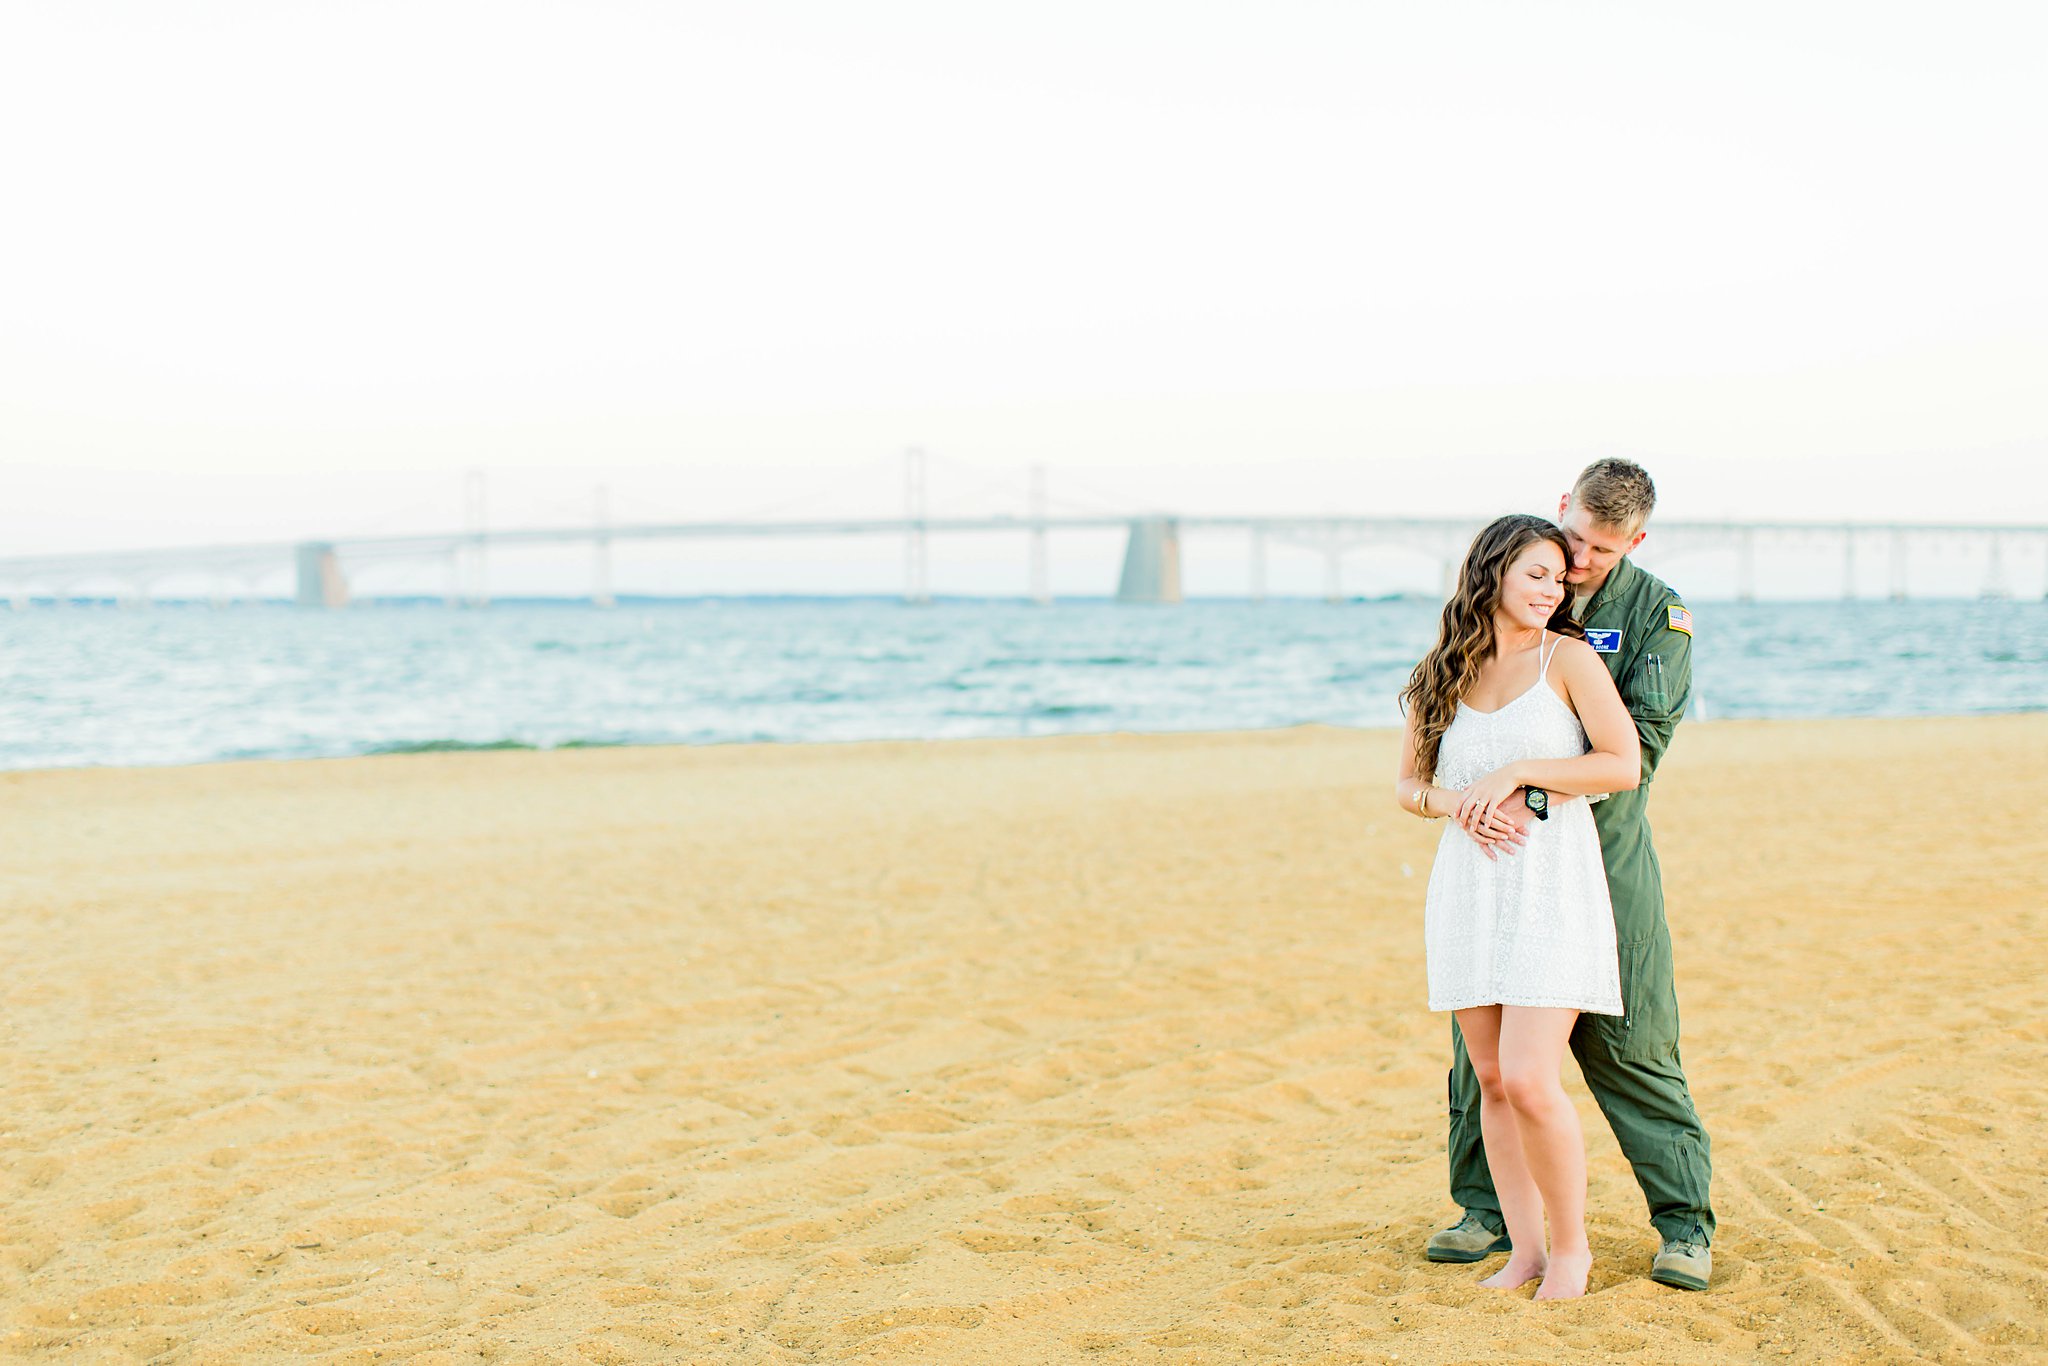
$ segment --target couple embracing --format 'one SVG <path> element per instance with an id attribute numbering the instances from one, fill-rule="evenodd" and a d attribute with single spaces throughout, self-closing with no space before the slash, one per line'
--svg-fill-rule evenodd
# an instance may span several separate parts
<path id="1" fill-rule="evenodd" d="M 1509 1289 L 1540 1279 L 1538 1299 L 1584 1295 L 1592 1259 L 1585 1228 L 1586 1168 L 1582 1130 L 1560 1078 L 1567 1047 L 1636 1174 L 1663 1242 L 1650 1271 L 1657 1282 L 1703 1291 L 1711 1269 L 1710 1148 L 1680 1065 L 1672 956 L 1644 791 L 1670 741 L 1690 691 L 1691 617 L 1671 589 L 1626 559 L 1642 540 L 1655 495 L 1648 474 L 1631 461 L 1602 460 L 1585 469 L 1561 503 L 1558 523 L 1520 514 L 1495 520 L 1472 543 L 1436 640 L 1400 695 L 1408 718 L 1394 795 L 1408 813 L 1448 821 L 1428 886 L 1425 921 L 1430 1010 L 1454 1013 L 1449 1138 L 1452 1195 L 1465 1214 L 1428 1241 L 1430 1261 L 1475 1262 L 1506 1251 L 1507 1265 L 1481 1283 Z"/>

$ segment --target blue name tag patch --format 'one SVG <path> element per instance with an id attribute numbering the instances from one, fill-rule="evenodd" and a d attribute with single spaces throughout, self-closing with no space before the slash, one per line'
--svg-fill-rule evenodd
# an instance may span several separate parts
<path id="1" fill-rule="evenodd" d="M 1587 629 L 1586 636 L 1588 642 L 1596 652 L 1604 654 L 1618 653 L 1621 647 L 1624 631 L 1620 629 Z"/>

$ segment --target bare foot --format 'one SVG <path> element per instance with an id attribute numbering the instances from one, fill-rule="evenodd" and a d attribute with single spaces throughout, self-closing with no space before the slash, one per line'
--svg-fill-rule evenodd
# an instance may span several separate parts
<path id="1" fill-rule="evenodd" d="M 1539 1258 L 1532 1256 L 1525 1259 L 1520 1253 L 1514 1253 L 1500 1271 L 1480 1282 L 1482 1286 L 1501 1289 L 1514 1289 L 1545 1275 L 1546 1263 Z"/>
<path id="2" fill-rule="evenodd" d="M 1543 1281 L 1534 1298 L 1540 1300 L 1584 1297 L 1592 1261 L 1592 1253 L 1588 1252 L 1552 1253 Z"/>

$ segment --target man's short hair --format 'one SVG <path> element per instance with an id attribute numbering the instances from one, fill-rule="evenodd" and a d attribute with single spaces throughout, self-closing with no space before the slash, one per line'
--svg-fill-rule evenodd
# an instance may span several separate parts
<path id="1" fill-rule="evenodd" d="M 1635 462 L 1620 458 L 1607 458 L 1595 462 L 1580 472 L 1570 494 L 1574 505 L 1584 509 L 1596 523 L 1633 535 L 1647 523 L 1655 504 L 1655 488 L 1647 472 Z"/>

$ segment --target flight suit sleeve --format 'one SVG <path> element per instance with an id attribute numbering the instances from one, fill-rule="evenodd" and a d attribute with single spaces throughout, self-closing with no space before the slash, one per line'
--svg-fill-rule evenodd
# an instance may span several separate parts
<path id="1" fill-rule="evenodd" d="M 1642 621 L 1646 643 L 1619 687 L 1624 702 L 1636 724 L 1641 745 L 1642 783 L 1649 784 L 1692 694 L 1692 639 L 1690 613 L 1675 597 L 1659 594 Z"/>

